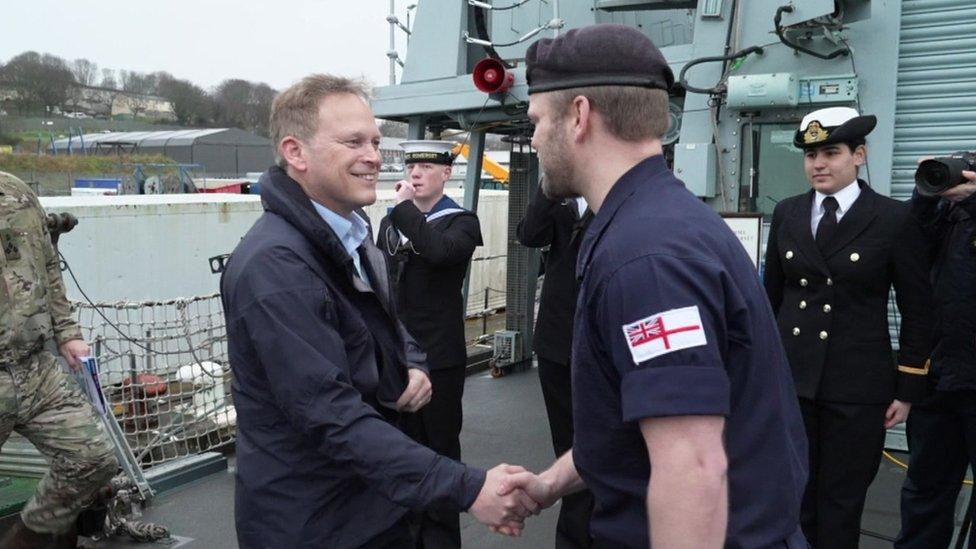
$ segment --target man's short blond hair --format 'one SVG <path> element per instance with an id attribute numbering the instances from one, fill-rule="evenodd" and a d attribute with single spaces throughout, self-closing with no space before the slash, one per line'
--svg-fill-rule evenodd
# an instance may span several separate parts
<path id="1" fill-rule="evenodd" d="M 275 157 L 276 164 L 285 169 L 286 163 L 279 150 L 279 145 L 285 137 L 292 136 L 300 140 L 308 140 L 317 132 L 319 107 L 323 99 L 331 95 L 342 94 L 354 94 L 369 102 L 371 91 L 370 87 L 363 79 L 355 79 L 324 74 L 314 74 L 306 77 L 278 94 L 272 103 L 269 126 Z"/>
<path id="2" fill-rule="evenodd" d="M 591 87 L 565 89 L 552 92 L 552 103 L 558 118 L 567 114 L 574 98 L 581 95 L 588 99 L 592 109 L 599 113 L 611 134 L 621 140 L 631 142 L 662 138 L 668 129 L 669 123 L 668 109 L 669 105 L 669 94 L 666 90 L 629 86 L 597 86 Z"/>

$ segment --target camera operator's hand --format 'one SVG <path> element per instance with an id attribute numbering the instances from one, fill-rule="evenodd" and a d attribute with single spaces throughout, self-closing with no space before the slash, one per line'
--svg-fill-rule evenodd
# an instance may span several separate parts
<path id="1" fill-rule="evenodd" d="M 962 174 L 969 182 L 964 184 L 957 185 L 941 193 L 940 196 L 949 200 L 954 203 L 960 202 L 970 197 L 976 190 L 976 172 L 970 171 L 963 171 Z"/>

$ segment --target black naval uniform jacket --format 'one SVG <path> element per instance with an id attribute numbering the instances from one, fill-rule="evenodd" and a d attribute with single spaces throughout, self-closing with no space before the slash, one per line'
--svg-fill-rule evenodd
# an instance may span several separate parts
<path id="1" fill-rule="evenodd" d="M 395 251 L 389 263 L 398 309 L 404 324 L 426 353 L 428 367 L 433 370 L 465 366 L 467 357 L 464 330 L 463 282 L 471 258 L 476 247 L 483 244 L 479 221 L 475 214 L 462 208 L 446 195 L 425 215 L 410 200 L 400 203 L 381 221 L 377 242 L 378 247 L 386 253 Z M 409 245 L 397 246 L 399 236 L 397 230 L 409 240 Z"/>
<path id="2" fill-rule="evenodd" d="M 932 348 L 934 319 L 924 239 L 906 204 L 878 194 L 860 180 L 861 193 L 844 216 L 822 254 L 811 231 L 811 211 L 815 196 L 813 190 L 781 201 L 774 210 L 767 247 L 764 282 L 777 321 L 800 397 L 850 404 L 888 404 L 895 399 L 914 403 L 924 397 L 929 354 Z M 893 360 L 888 321 L 888 300 L 890 287 L 894 286 L 901 318 L 897 365 Z"/>
<path id="3" fill-rule="evenodd" d="M 530 203 L 525 214 L 518 227 L 517 238 L 522 245 L 534 248 L 549 247 L 545 263 L 545 281 L 542 287 L 537 320 L 533 337 L 533 349 L 539 357 L 569 366 L 572 343 L 573 322 L 579 285 L 576 275 L 576 264 L 582 237 L 593 215 L 588 209 L 581 218 L 575 201 L 566 202 L 546 198 L 540 186 L 535 197 Z"/>

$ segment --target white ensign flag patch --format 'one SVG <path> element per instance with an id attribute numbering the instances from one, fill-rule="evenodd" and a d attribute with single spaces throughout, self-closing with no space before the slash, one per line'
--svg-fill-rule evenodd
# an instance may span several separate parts
<path id="1" fill-rule="evenodd" d="M 639 364 L 653 358 L 682 349 L 706 345 L 707 343 L 703 326 L 697 305 L 658 313 L 626 325 L 622 326 L 625 338 L 635 364 Z"/>

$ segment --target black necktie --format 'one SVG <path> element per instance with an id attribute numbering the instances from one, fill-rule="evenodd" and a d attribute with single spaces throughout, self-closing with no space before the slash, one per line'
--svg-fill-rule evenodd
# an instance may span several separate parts
<path id="1" fill-rule="evenodd" d="M 839 207 L 837 200 L 833 196 L 829 196 L 823 199 L 822 205 L 825 211 L 817 227 L 815 239 L 818 246 L 822 251 L 826 244 L 837 229 L 838 221 L 837 222 L 836 212 Z"/>
<path id="2" fill-rule="evenodd" d="M 356 249 L 359 257 L 360 271 L 358 274 L 360 278 L 367 286 L 371 286 L 372 282 L 372 271 L 365 245 L 366 244 L 362 244 Z"/>
<path id="3" fill-rule="evenodd" d="M 574 224 L 571 234 L 570 242 L 573 243 L 578 238 L 580 238 L 587 228 L 594 215 L 592 211 L 588 207 L 582 215 Z"/>

